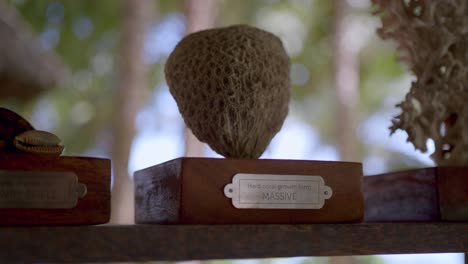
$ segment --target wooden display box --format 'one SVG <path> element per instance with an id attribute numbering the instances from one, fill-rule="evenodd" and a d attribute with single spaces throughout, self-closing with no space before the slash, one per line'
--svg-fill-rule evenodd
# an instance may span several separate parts
<path id="1" fill-rule="evenodd" d="M 86 185 L 87 191 L 86 195 L 82 198 L 78 199 L 76 206 L 72 208 L 65 209 L 47 208 L 0 208 L 0 225 L 79 225 L 102 224 L 108 222 L 110 217 L 110 187 L 111 163 L 109 159 L 104 159 L 81 157 L 52 157 L 45 155 L 38 155 L 7 153 L 0 154 L 0 171 L 6 175 L 13 173 L 25 171 L 34 177 L 34 172 L 45 174 L 44 172 L 71 172 L 77 175 L 79 183 Z M 3 186 L 2 191 L 8 193 L 8 186 Z M 33 194 L 36 195 L 45 195 L 43 194 Z"/>
<path id="2" fill-rule="evenodd" d="M 365 220 L 369 222 L 408 221 L 468 221 L 468 167 L 433 167 L 385 174 L 373 176 L 364 177 L 365 216 Z"/>
<path id="3" fill-rule="evenodd" d="M 360 163 L 311 161 L 294 160 L 236 159 L 192 158 L 179 158 L 155 166 L 138 171 L 134 174 L 135 186 L 135 223 L 176 224 L 258 224 L 358 222 L 363 219 L 362 167 Z M 324 206 L 320 209 L 239 209 L 234 207 L 230 199 L 226 197 L 223 191 L 237 173 L 288 175 L 317 175 L 322 177 L 325 184 L 333 190 L 333 195 L 325 201 Z"/>

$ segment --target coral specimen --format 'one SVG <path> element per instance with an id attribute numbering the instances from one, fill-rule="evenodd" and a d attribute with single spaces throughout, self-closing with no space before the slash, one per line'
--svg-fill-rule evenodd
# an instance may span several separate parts
<path id="1" fill-rule="evenodd" d="M 30 153 L 54 155 L 59 156 L 62 152 L 64 148 L 59 138 L 55 135 L 49 132 L 37 130 L 24 118 L 12 111 L 5 108 L 0 108 L 0 152 L 26 152 Z"/>
<path id="2" fill-rule="evenodd" d="M 14 142 L 15 147 L 25 152 L 37 154 L 60 155 L 65 147 L 61 144 L 61 140 L 55 135 L 49 132 L 37 130 L 29 130 L 15 137 Z"/>
<path id="3" fill-rule="evenodd" d="M 382 22 L 382 27 L 377 31 L 383 39 L 392 39 L 396 41 L 399 49 L 402 53 L 402 59 L 408 63 L 411 70 L 417 78 L 412 84 L 411 88 L 404 101 L 398 105 L 402 111 L 393 121 L 392 133 L 397 129 L 405 130 L 408 134 L 408 140 L 413 143 L 416 149 L 427 152 L 426 143 L 429 138 L 435 142 L 435 152 L 431 155 L 438 165 L 468 165 L 468 159 L 468 106 L 468 47 L 468 2 L 464 0 L 442 0 L 438 1 L 420 0 L 401 0 L 397 1 L 379 0 L 372 0 L 378 7 Z"/>
<path id="4" fill-rule="evenodd" d="M 209 144 L 211 148 L 225 157 L 238 158 L 256 158 L 261 155 L 273 137 L 280 129 L 288 112 L 288 102 L 290 97 L 289 66 L 289 59 L 279 38 L 268 32 L 249 26 L 240 25 L 222 28 L 206 30 L 194 33 L 187 36 L 178 44 L 170 56 L 165 67 L 166 78 L 171 92 L 175 99 L 186 124 L 198 139 Z"/>

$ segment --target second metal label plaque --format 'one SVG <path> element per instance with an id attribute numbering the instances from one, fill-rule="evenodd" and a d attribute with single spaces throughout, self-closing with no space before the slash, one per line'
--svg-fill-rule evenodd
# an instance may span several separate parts
<path id="1" fill-rule="evenodd" d="M 326 199 L 329 199 L 332 195 L 332 189 L 328 186 L 326 186 L 322 176 L 292 175 L 252 174 L 245 174 L 241 173 L 235 175 L 231 183 L 226 185 L 224 189 L 224 193 L 227 197 L 232 199 L 232 203 L 235 208 L 244 209 L 254 208 L 265 209 L 319 209 L 323 207 Z"/>
<path id="2" fill-rule="evenodd" d="M 39 208 L 43 209 L 52 208 L 56 209 L 63 208 L 72 208 L 77 205 L 78 199 L 86 196 L 86 186 L 78 182 L 76 174 L 72 172 L 56 172 L 34 171 L 0 171 L 0 208 Z"/>

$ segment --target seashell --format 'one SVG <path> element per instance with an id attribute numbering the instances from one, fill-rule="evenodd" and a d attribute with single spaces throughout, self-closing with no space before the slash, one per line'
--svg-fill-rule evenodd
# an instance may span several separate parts
<path id="1" fill-rule="evenodd" d="M 171 93 L 175 99 L 186 124 L 200 141 L 205 142 L 214 150 L 225 157 L 236 158 L 258 158 L 264 151 L 273 137 L 281 128 L 288 111 L 288 106 L 290 95 L 290 83 L 289 79 L 290 69 L 289 59 L 279 38 L 268 32 L 252 27 L 243 25 L 200 31 L 186 36 L 176 47 L 169 57 L 165 69 L 165 75 Z"/>
<path id="2" fill-rule="evenodd" d="M 61 140 L 55 135 L 49 132 L 37 130 L 31 130 L 23 133 L 15 137 L 14 142 L 15 147 L 20 150 L 25 152 L 37 154 L 60 155 L 65 147 L 61 144 Z"/>
<path id="3" fill-rule="evenodd" d="M 28 121 L 19 115 L 12 111 L 5 108 L 0 107 L 0 151 L 11 152 L 19 151 L 15 147 L 13 143 L 14 138 L 18 135 L 24 132 L 29 130 L 33 130 L 34 128 Z"/>

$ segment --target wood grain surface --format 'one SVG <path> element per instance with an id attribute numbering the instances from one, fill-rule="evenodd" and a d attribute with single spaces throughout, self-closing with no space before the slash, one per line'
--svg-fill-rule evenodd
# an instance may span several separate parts
<path id="1" fill-rule="evenodd" d="M 135 217 L 137 223 L 205 224 L 245 224 L 347 222 L 357 222 L 362 220 L 363 215 L 362 166 L 358 163 L 288 160 L 240 159 L 186 158 L 180 158 L 136 172 L 135 177 L 136 194 Z M 326 185 L 332 187 L 333 195 L 331 199 L 326 200 L 323 209 L 237 209 L 232 205 L 231 200 L 224 196 L 223 190 L 226 184 L 231 183 L 233 176 L 238 173 L 279 174 L 292 175 L 318 175 L 323 177 Z"/>
<path id="2" fill-rule="evenodd" d="M 468 167 L 437 167 L 438 188 L 440 213 L 442 220 L 453 221 L 468 221 Z"/>
<path id="3" fill-rule="evenodd" d="M 370 222 L 405 221 L 438 221 L 442 220 L 451 221 L 468 221 L 468 167 L 435 167 L 431 168 L 427 168 L 396 172 L 373 176 L 368 176 L 364 177 L 365 221 Z"/>
<path id="4" fill-rule="evenodd" d="M 17 228 L 7 227 L 0 228 L 0 263 L 89 262 L 137 262 L 163 260 L 177 261 L 184 260 L 259 258 L 274 257 L 366 255 L 383 254 L 428 253 L 463 252 L 468 250 L 468 223 L 374 223 L 372 224 L 326 224 L 304 225 L 219 225 L 205 226 L 191 225 L 187 226 L 167 225 L 102 226 L 58 227 L 43 227 Z"/>
<path id="5" fill-rule="evenodd" d="M 78 177 L 79 182 L 87 185 L 87 193 L 85 197 L 78 200 L 78 204 L 75 208 L 67 209 L 14 209 L 0 208 L 0 225 L 67 225 L 100 224 L 105 223 L 109 221 L 110 213 L 110 160 L 104 159 L 81 157 L 55 157 L 40 155 L 5 153 L 0 154 L 0 170 L 44 171 L 70 171 L 75 172 Z"/>
<path id="6" fill-rule="evenodd" d="M 438 205 L 436 172 L 435 168 L 428 168 L 424 169 L 419 169 L 364 177 L 364 189 L 365 221 L 369 222 L 380 221 L 432 221 L 440 219 Z"/>

